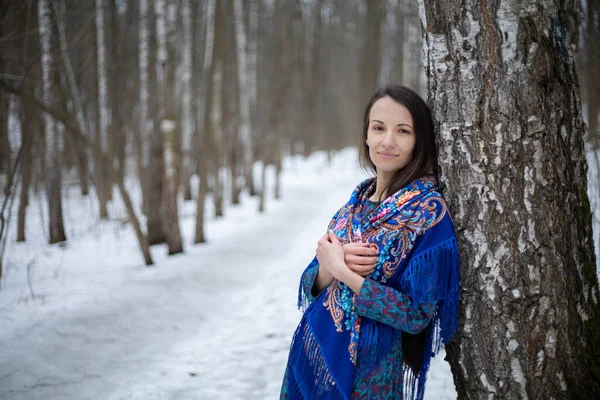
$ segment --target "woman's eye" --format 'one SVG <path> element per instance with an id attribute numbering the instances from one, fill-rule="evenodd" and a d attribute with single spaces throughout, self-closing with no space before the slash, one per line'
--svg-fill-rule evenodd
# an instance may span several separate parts
<path id="1" fill-rule="evenodd" d="M 379 131 L 383 130 L 383 127 L 379 126 L 377 126 L 373 128 L 374 130 Z"/>
<path id="2" fill-rule="evenodd" d="M 401 129 L 399 132 L 402 134 L 407 134 L 411 133 L 409 131 L 405 129 Z"/>

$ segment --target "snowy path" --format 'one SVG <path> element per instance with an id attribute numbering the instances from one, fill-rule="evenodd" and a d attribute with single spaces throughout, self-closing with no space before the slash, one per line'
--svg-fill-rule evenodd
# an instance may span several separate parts
<path id="1" fill-rule="evenodd" d="M 13 266 L 12 276 L 17 283 L 0 291 L 0 399 L 277 399 L 291 336 L 300 316 L 295 306 L 298 280 L 332 214 L 347 198 L 360 177 L 355 168 L 348 168 L 356 154 L 344 152 L 334 160 L 334 168 L 324 167 L 323 159 L 293 166 L 284 175 L 284 199 L 278 202 L 270 201 L 265 215 L 257 215 L 255 199 L 245 199 L 245 204 L 228 209 L 225 219 L 210 221 L 207 227 L 209 245 L 186 246 L 186 254 L 166 258 L 163 247 L 152 248 L 157 265 L 149 269 L 140 265 L 132 235 L 127 227 L 112 226 L 83 235 L 63 250 L 56 246 L 39 249 L 32 273 L 36 297 L 32 299 Z M 448 366 L 439 360 L 433 364 L 427 397 L 433 399 L 456 399 Z M 27 263 L 33 250 L 26 245 L 16 248 L 13 263 Z M 193 217 L 183 217 L 182 227 L 185 238 L 192 238 Z"/>

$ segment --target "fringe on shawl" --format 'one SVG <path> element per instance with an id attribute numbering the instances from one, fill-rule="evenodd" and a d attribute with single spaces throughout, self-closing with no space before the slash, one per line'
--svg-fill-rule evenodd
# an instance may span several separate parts
<path id="1" fill-rule="evenodd" d="M 433 342 L 435 354 L 441 347 L 440 338 L 443 343 L 449 342 L 456 329 L 458 309 L 459 281 L 459 259 L 458 246 L 455 238 L 450 238 L 416 255 L 410 262 L 403 274 L 400 283 L 402 291 L 410 297 L 415 308 L 426 302 L 438 302 L 436 334 L 437 338 Z"/>
<path id="2" fill-rule="evenodd" d="M 322 353 L 321 345 L 313 334 L 307 321 L 304 318 L 296 330 L 292 339 L 289 364 L 292 368 L 288 373 L 288 399 L 341 400 L 348 400 L 348 398 L 340 389 L 330 372 L 325 359 Z"/>
<path id="3" fill-rule="evenodd" d="M 380 362 L 388 353 L 392 347 L 400 340 L 402 333 L 401 331 L 376 321 L 366 324 L 361 325 L 359 339 L 359 354 L 358 358 L 361 367 L 367 367 L 374 366 Z"/>
<path id="4" fill-rule="evenodd" d="M 308 308 L 311 304 L 316 299 L 308 296 L 304 291 L 304 281 L 313 283 L 315 279 L 318 272 L 317 265 L 318 267 L 318 261 L 316 255 L 311 262 L 307 267 L 303 273 L 301 277 L 298 292 L 298 296 L 297 305 L 301 312 L 305 313 Z"/>
<path id="5" fill-rule="evenodd" d="M 437 302 L 438 304 L 435 315 L 427 328 L 423 359 L 420 372 L 416 376 L 412 369 L 405 365 L 403 371 L 404 399 L 423 400 L 426 380 L 432 358 L 440 352 L 442 345 L 449 342 L 456 330 L 459 293 L 459 259 L 458 246 L 455 238 L 450 238 L 422 252 L 412 259 L 403 274 L 400 283 L 403 292 L 410 296 L 414 307 L 426 302 Z"/>

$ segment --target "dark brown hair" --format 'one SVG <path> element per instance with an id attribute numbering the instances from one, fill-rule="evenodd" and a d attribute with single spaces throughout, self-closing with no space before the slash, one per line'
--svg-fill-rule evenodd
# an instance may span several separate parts
<path id="1" fill-rule="evenodd" d="M 396 172 L 384 191 L 385 196 L 389 196 L 414 180 L 430 173 L 437 173 L 437 152 L 433 127 L 433 122 L 430 109 L 422 98 L 412 90 L 404 86 L 398 85 L 385 85 L 375 92 L 366 105 L 364 113 L 360 150 L 360 162 L 362 167 L 376 173 L 376 168 L 369 155 L 369 149 L 366 143 L 369 127 L 371 109 L 374 103 L 381 98 L 388 97 L 407 108 L 413 119 L 413 128 L 416 139 L 411 159 L 405 167 Z"/>

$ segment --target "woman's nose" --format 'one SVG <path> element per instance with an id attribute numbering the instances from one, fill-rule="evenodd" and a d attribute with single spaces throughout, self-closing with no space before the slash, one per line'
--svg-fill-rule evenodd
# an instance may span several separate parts
<path id="1" fill-rule="evenodd" d="M 393 136 L 393 132 L 389 131 L 387 131 L 383 139 L 382 144 L 384 147 L 389 148 L 394 147 L 395 144 Z"/>

